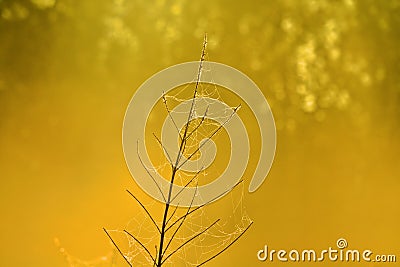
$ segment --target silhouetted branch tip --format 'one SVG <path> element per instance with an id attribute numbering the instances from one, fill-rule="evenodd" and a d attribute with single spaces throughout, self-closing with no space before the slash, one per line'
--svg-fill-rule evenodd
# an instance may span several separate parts
<path id="1" fill-rule="evenodd" d="M 132 267 L 132 265 L 124 254 L 120 249 L 118 246 L 114 241 L 111 236 L 105 228 L 103 228 L 103 230 L 111 241 L 112 243 L 115 247 L 119 253 L 124 259 L 129 266 Z"/>

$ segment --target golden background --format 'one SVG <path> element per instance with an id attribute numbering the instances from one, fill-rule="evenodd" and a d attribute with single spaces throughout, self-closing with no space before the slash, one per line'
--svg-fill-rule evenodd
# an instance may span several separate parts
<path id="1" fill-rule="evenodd" d="M 266 181 L 256 193 L 244 195 L 246 210 L 255 223 L 239 242 L 207 266 L 281 266 L 279 262 L 258 262 L 255 253 L 267 244 L 274 249 L 325 249 L 335 245 L 337 239 L 344 236 L 352 249 L 370 249 L 375 253 L 400 255 L 400 161 L 400 77 L 400 1 L 294 1 L 158 1 L 138 0 L 134 1 L 0 0 L 0 125 L 1 227 L 0 266 L 67 266 L 66 260 L 53 241 L 57 237 L 69 254 L 85 260 L 96 259 L 109 253 L 113 248 L 101 228 L 121 229 L 140 210 L 126 193 L 125 188 L 131 189 L 145 202 L 151 200 L 136 186 L 125 165 L 121 143 L 121 130 L 125 110 L 135 90 L 150 76 L 166 67 L 183 62 L 199 59 L 204 32 L 209 33 L 208 59 L 229 65 L 244 72 L 257 83 L 267 98 L 275 117 L 278 141 L 275 161 Z M 318 265 L 348 267 L 348 263 L 326 261 Z M 285 263 L 296 267 L 314 265 L 309 263 Z M 370 266 L 392 266 L 396 264 L 371 263 Z"/>

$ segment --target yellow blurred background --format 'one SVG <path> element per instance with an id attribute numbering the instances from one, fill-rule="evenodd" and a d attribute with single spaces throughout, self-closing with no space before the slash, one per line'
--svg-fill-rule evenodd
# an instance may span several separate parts
<path id="1" fill-rule="evenodd" d="M 276 249 L 324 249 L 335 246 L 337 238 L 345 237 L 353 249 L 370 249 L 377 253 L 400 255 L 400 166 L 399 162 L 400 140 L 400 31 L 400 1 L 304 1 L 241 1 L 125 0 L 101 1 L 45 0 L 0 0 L 0 170 L 1 226 L 0 266 L 69 266 L 53 240 L 57 238 L 70 255 L 85 260 L 97 259 L 113 250 L 101 227 L 121 230 L 140 210 L 125 191 L 128 187 L 146 203 L 152 201 L 135 184 L 126 167 L 122 152 L 121 132 L 125 109 L 136 89 L 150 76 L 166 67 L 182 62 L 199 60 L 204 32 L 209 33 L 208 60 L 224 63 L 242 71 L 255 81 L 268 100 L 276 121 L 278 142 L 274 164 L 263 186 L 252 195 L 245 192 L 244 205 L 254 224 L 239 242 L 206 266 L 281 266 L 279 262 L 259 262 L 255 254 L 266 245 Z M 364 265 L 327 261 L 318 265 L 331 266 Z M 285 263 L 296 267 L 314 265 L 309 263 Z M 388 263 L 370 263 L 371 266 L 396 266 Z M 221 213 L 230 213 L 229 209 L 221 209 Z"/>

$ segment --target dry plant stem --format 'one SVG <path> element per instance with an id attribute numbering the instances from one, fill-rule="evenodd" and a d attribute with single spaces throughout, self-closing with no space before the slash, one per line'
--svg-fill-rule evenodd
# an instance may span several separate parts
<path id="1" fill-rule="evenodd" d="M 208 105 L 204 114 L 201 119 L 200 123 L 190 132 L 186 138 L 186 139 L 190 138 L 190 137 L 203 123 L 207 115 L 209 109 L 209 105 Z"/>
<path id="2" fill-rule="evenodd" d="M 178 127 L 172 115 L 171 114 L 170 109 L 169 109 L 167 101 L 165 96 L 165 92 L 163 92 L 163 96 L 162 97 L 164 105 L 169 117 L 173 123 L 175 127 L 175 129 L 176 129 L 181 141 L 182 141 L 182 137 Z"/>
<path id="3" fill-rule="evenodd" d="M 137 153 L 139 160 L 141 164 L 153 181 L 157 187 L 160 193 L 163 198 L 164 201 L 166 201 L 165 195 L 164 194 L 159 185 L 155 179 L 151 174 L 149 170 L 145 164 L 144 163 L 141 157 L 140 158 L 139 150 L 139 146 L 137 141 Z"/>
<path id="4" fill-rule="evenodd" d="M 160 234 L 161 232 L 161 231 L 157 224 L 153 218 L 150 213 L 140 201 L 128 190 L 126 190 L 136 201 L 145 211 L 153 223 L 154 225 L 157 229 Z"/>
<path id="5" fill-rule="evenodd" d="M 193 129 L 189 131 L 190 127 L 195 111 L 195 104 L 198 92 L 203 65 L 205 59 L 207 40 L 207 36 L 205 35 L 196 83 L 187 120 L 183 134 L 178 128 L 169 109 L 166 97 L 164 92 L 162 97 L 166 110 L 176 129 L 179 136 L 179 152 L 174 163 L 166 149 L 159 138 L 153 132 L 153 135 L 168 158 L 172 171 L 168 195 L 169 196 L 165 196 L 159 185 L 154 178 L 152 174 L 142 160 L 139 153 L 139 146 L 137 146 L 137 151 L 138 157 L 142 165 L 157 187 L 165 203 L 164 212 L 161 227 L 159 226 L 146 208 L 137 197 L 135 197 L 128 189 L 127 191 L 144 210 L 160 234 L 160 239 L 159 246 L 155 245 L 155 255 L 153 256 L 143 243 L 125 229 L 124 232 L 136 241 L 143 249 L 150 258 L 152 262 L 152 266 L 162 267 L 165 262 L 176 253 L 192 241 L 203 234 L 218 223 L 220 219 L 216 220 L 210 225 L 197 232 L 167 255 L 167 251 L 174 240 L 176 235 L 183 225 L 187 217 L 196 211 L 224 195 L 238 186 L 244 180 L 241 180 L 234 185 L 212 199 L 193 209 L 192 206 L 198 189 L 198 185 L 195 186 L 195 190 L 191 202 L 184 215 L 183 215 L 172 221 L 173 217 L 177 211 L 179 203 L 175 207 L 170 215 L 169 210 L 172 203 L 198 176 L 204 169 L 204 165 L 173 197 L 173 192 L 175 177 L 185 163 L 189 160 L 228 123 L 240 107 L 240 105 L 233 109 L 232 113 L 216 130 L 209 134 L 206 140 L 192 153 L 185 158 L 184 155 L 188 140 L 194 132 L 198 130 L 205 121 L 209 107 L 207 107 L 200 121 Z M 252 226 L 252 221 L 238 236 L 219 252 L 196 266 L 200 266 L 210 261 L 225 251 L 232 245 Z M 109 238 L 125 261 L 131 266 L 132 265 L 114 241 L 106 229 L 103 228 Z M 177 225 L 172 235 L 169 237 L 167 243 L 166 232 L 176 225 Z"/>
<path id="6" fill-rule="evenodd" d="M 222 193 L 218 195 L 212 199 L 201 205 L 192 210 L 186 214 L 180 217 L 174 221 L 171 225 L 167 227 L 166 232 L 170 229 L 177 223 L 182 220 L 189 215 L 205 206 L 205 205 L 209 204 L 215 200 L 226 194 L 228 192 L 232 190 L 238 186 L 239 184 L 243 182 L 243 180 L 240 180 L 239 182 L 235 184 L 232 188 L 230 188 Z"/>
<path id="7" fill-rule="evenodd" d="M 108 232 L 104 227 L 103 229 L 104 231 L 111 241 L 118 251 L 119 253 L 124 259 L 130 267 L 132 267 L 132 265 L 128 260 L 120 249 L 114 241 Z"/>
<path id="8" fill-rule="evenodd" d="M 180 146 L 178 155 L 175 163 L 172 167 L 172 172 L 169 191 L 167 201 L 165 207 L 162 224 L 160 237 L 159 252 L 158 251 L 157 267 L 161 267 L 163 263 L 163 257 L 164 249 L 163 249 L 165 238 L 165 233 L 167 224 L 166 224 L 168 217 L 168 212 L 169 210 L 173 187 L 175 176 L 178 170 L 179 170 L 178 166 L 181 158 L 185 149 L 189 126 L 193 115 L 196 95 L 200 81 L 201 73 L 205 57 L 207 41 L 207 36 L 205 36 L 203 46 L 202 53 L 200 61 L 198 74 L 197 78 L 191 106 L 188 116 L 188 118 L 185 129 L 184 133 L 180 142 Z"/>
<path id="9" fill-rule="evenodd" d="M 177 197 L 181 194 L 183 190 L 189 186 L 189 184 L 191 184 L 194 179 L 197 178 L 198 175 L 204 170 L 204 166 L 202 166 L 200 170 L 193 176 L 190 181 L 186 183 L 184 187 L 180 189 L 176 195 L 175 195 L 171 201 L 172 202 L 174 201 L 176 197 Z M 172 214 L 169 220 L 168 218 L 167 225 L 168 223 L 168 221 L 172 218 Z M 178 204 L 177 206 L 179 206 Z"/>
<path id="10" fill-rule="evenodd" d="M 253 223 L 252 221 L 239 236 L 238 236 L 223 249 L 219 252 L 208 259 L 204 261 L 198 265 L 196 266 L 198 267 L 203 265 L 215 258 L 224 252 L 238 240 L 251 226 Z"/>
<path id="11" fill-rule="evenodd" d="M 189 213 L 193 203 L 195 197 L 197 192 L 197 187 L 196 185 L 196 189 L 191 201 L 190 205 L 187 210 L 183 220 L 182 220 L 180 224 L 176 229 L 172 235 L 169 241 L 162 254 L 162 259 L 168 248 L 172 242 L 175 236 L 183 224 L 188 214 Z M 164 259 L 163 262 L 165 261 Z M 168 221 L 167 222 L 168 224 Z"/>
<path id="12" fill-rule="evenodd" d="M 124 232 L 134 239 L 134 240 L 140 244 L 142 248 L 146 251 L 149 256 L 153 261 L 154 262 L 155 262 L 155 258 L 151 255 L 150 251 L 146 248 L 146 245 L 145 247 L 141 241 L 140 241 L 134 236 L 126 230 L 124 230 Z"/>
<path id="13" fill-rule="evenodd" d="M 171 181 L 171 184 L 169 192 L 168 201 L 165 205 L 165 209 L 163 219 L 160 237 L 159 252 L 157 262 L 157 267 L 161 267 L 162 265 L 162 260 L 163 250 L 165 235 L 166 219 L 167 221 L 168 212 L 170 205 L 169 203 L 171 195 L 173 180 L 174 180 L 177 169 L 174 167 L 173 169 Z"/>
<path id="14" fill-rule="evenodd" d="M 172 252 L 164 259 L 162 263 L 163 263 L 175 253 L 187 244 L 207 231 L 217 223 L 221 220 L 219 219 L 217 219 L 217 220 L 203 230 L 196 234 L 186 241 L 176 249 Z"/>
<path id="15" fill-rule="evenodd" d="M 178 205 L 176 205 L 172 213 L 168 219 L 166 223 L 167 226 L 169 222 L 171 219 L 172 219 L 176 212 L 179 206 L 179 202 Z"/>
<path id="16" fill-rule="evenodd" d="M 156 244 L 155 247 L 155 255 L 158 255 L 158 250 Z M 155 260 L 152 266 L 155 267 L 156 266 L 156 262 Z"/>
<path id="17" fill-rule="evenodd" d="M 227 120 L 224 121 L 213 133 L 207 137 L 206 141 L 199 145 L 199 147 L 177 167 L 179 169 L 189 160 L 206 144 L 210 141 L 212 137 L 216 134 L 224 127 L 226 123 L 228 123 L 240 107 L 240 105 L 233 109 L 232 113 Z"/>
<path id="18" fill-rule="evenodd" d="M 167 150 L 164 146 L 161 141 L 155 134 L 154 132 L 153 135 L 163 150 L 165 154 L 166 154 L 168 159 L 171 164 L 172 160 Z"/>

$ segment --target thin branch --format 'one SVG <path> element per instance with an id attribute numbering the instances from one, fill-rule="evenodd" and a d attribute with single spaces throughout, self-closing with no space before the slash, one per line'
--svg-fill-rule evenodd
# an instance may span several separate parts
<path id="1" fill-rule="evenodd" d="M 164 201 L 165 205 L 162 224 L 159 226 L 151 215 L 148 209 L 143 205 L 141 201 L 128 190 L 127 191 L 144 210 L 157 229 L 160 235 L 160 240 L 159 247 L 155 246 L 155 255 L 154 257 L 142 242 L 126 230 L 122 230 L 137 242 L 144 250 L 153 262 L 152 266 L 161 267 L 171 257 L 195 239 L 201 236 L 220 221 L 220 218 L 200 231 L 195 232 L 193 236 L 185 238 L 182 243 L 167 256 L 166 254 L 176 235 L 183 225 L 187 217 L 194 212 L 224 195 L 238 186 L 244 180 L 241 180 L 227 190 L 192 210 L 192 206 L 198 189 L 197 185 L 191 202 L 184 215 L 175 220 L 172 224 L 168 226 L 178 209 L 179 203 L 170 215 L 168 212 L 172 202 L 183 192 L 204 169 L 204 166 L 192 177 L 180 191 L 173 196 L 174 182 L 177 172 L 208 142 L 218 133 L 225 124 L 229 122 L 240 107 L 240 105 L 233 109 L 232 114 L 213 132 L 208 137 L 195 151 L 186 158 L 183 154 L 187 148 L 188 139 L 204 124 L 209 109 L 208 105 L 199 123 L 195 126 L 193 130 L 190 130 L 190 126 L 193 121 L 193 117 L 199 118 L 196 112 L 196 103 L 203 67 L 203 62 L 205 61 L 207 42 L 207 35 L 205 34 L 195 87 L 187 120 L 183 134 L 182 134 L 177 125 L 168 106 L 168 102 L 164 91 L 162 97 L 165 108 L 179 136 L 180 141 L 178 154 L 174 165 L 170 155 L 159 138 L 153 132 L 153 135 L 167 156 L 172 169 L 172 173 L 169 187 L 168 196 L 164 195 L 163 191 L 152 174 L 151 169 L 144 164 L 139 152 L 139 146 L 137 143 L 137 154 L 141 164 L 156 185 Z M 224 248 L 216 254 L 196 266 L 201 266 L 218 256 L 225 251 L 231 246 L 249 229 L 253 222 L 251 222 L 239 235 Z M 119 248 L 105 228 L 103 229 L 120 254 L 128 264 L 132 267 L 132 265 L 124 254 Z M 169 240 L 166 246 L 162 247 L 166 242 L 166 232 L 179 223 Z M 184 161 L 181 163 L 182 157 Z"/>
<path id="2" fill-rule="evenodd" d="M 175 165 L 171 164 L 172 166 L 172 172 L 169 190 L 168 195 L 168 201 L 165 201 L 165 207 L 164 212 L 161 229 L 159 249 L 157 263 L 157 267 L 162 267 L 162 255 L 165 236 L 166 222 L 170 205 L 170 203 L 174 182 L 175 176 L 178 169 L 175 167 L 178 165 L 181 158 L 186 147 L 186 141 L 185 139 L 187 135 L 190 122 L 193 114 L 195 101 L 197 93 L 198 86 L 200 81 L 201 71 L 205 57 L 206 46 L 207 42 L 207 36 L 205 35 L 203 46 L 202 54 L 200 62 L 199 69 L 194 92 L 192 102 L 185 129 L 184 133 L 182 137 L 180 145 L 178 154 L 176 160 Z"/>
<path id="3" fill-rule="evenodd" d="M 193 204 L 193 202 L 197 193 L 197 190 L 198 188 L 196 184 L 196 188 L 191 201 L 190 205 L 187 210 L 185 216 L 184 214 L 184 218 L 181 221 L 179 225 L 175 230 L 170 239 L 162 254 L 162 259 L 163 257 L 167 251 L 168 248 L 172 242 L 175 236 L 179 230 L 182 226 L 186 219 L 190 211 Z"/>
<path id="4" fill-rule="evenodd" d="M 208 259 L 202 262 L 201 264 L 197 265 L 197 267 L 201 266 L 215 258 L 224 252 L 238 240 L 250 227 L 253 223 L 252 221 L 241 234 L 237 237 L 227 246 L 222 250 Z"/>
<path id="5" fill-rule="evenodd" d="M 163 263 L 174 254 L 180 249 L 193 240 L 207 231 L 212 227 L 218 222 L 221 220 L 219 219 L 218 218 L 215 222 L 210 225 L 200 232 L 195 235 L 189 239 L 176 249 L 167 256 L 162 262 Z"/>
<path id="6" fill-rule="evenodd" d="M 147 209 L 141 202 L 138 198 L 133 195 L 129 190 L 126 190 L 138 203 L 145 211 L 153 223 L 154 225 L 157 229 L 160 234 L 161 232 L 161 231 L 159 227 L 153 218 L 150 213 Z"/>
<path id="7" fill-rule="evenodd" d="M 166 225 L 168 225 L 169 221 L 172 219 L 177 210 L 179 206 L 179 202 L 175 207 L 172 213 L 168 219 L 167 218 Z"/>
<path id="8" fill-rule="evenodd" d="M 141 164 L 153 181 L 156 185 L 164 200 L 166 203 L 166 199 L 159 185 L 156 181 L 154 177 L 152 175 L 147 167 L 144 163 L 140 156 L 139 151 L 139 145 L 137 145 L 137 153 L 139 160 Z"/>
<path id="9" fill-rule="evenodd" d="M 202 117 L 202 118 L 199 124 L 187 135 L 186 139 L 190 139 L 189 138 L 203 123 L 205 119 L 205 118 L 207 115 L 209 109 L 209 105 L 208 105 L 203 116 Z"/>
<path id="10" fill-rule="evenodd" d="M 192 210 L 186 215 L 180 217 L 176 220 L 169 226 L 167 228 L 165 231 L 166 232 L 178 222 L 184 218 L 185 216 L 189 215 L 194 212 L 200 209 L 206 205 L 210 203 L 224 195 L 229 192 L 235 188 L 241 183 L 244 181 L 242 180 L 241 180 L 229 189 L 224 191 L 224 192 L 218 195 L 212 199 L 199 206 Z"/>
<path id="11" fill-rule="evenodd" d="M 202 71 L 203 65 L 204 59 L 205 61 L 205 56 L 207 44 L 207 36 L 205 33 L 204 39 L 201 57 L 198 71 L 197 76 L 195 88 L 192 99 L 191 107 L 188 116 L 187 122 L 185 126 L 185 130 L 182 138 L 183 142 L 181 142 L 181 146 L 180 147 L 179 152 L 175 166 L 177 166 L 178 165 L 181 158 L 186 147 L 186 138 L 191 120 L 193 115 L 194 111 L 195 102 L 198 90 L 198 87 L 200 83 L 200 79 Z"/>
<path id="12" fill-rule="evenodd" d="M 123 253 L 114 241 L 111 236 L 105 228 L 103 228 L 104 231 L 113 244 L 115 246 L 119 253 L 124 259 L 130 267 L 133 267 L 133 265 L 131 264 Z"/>
<path id="13" fill-rule="evenodd" d="M 157 245 L 155 245 L 155 255 L 157 255 L 158 254 Z M 154 260 L 154 262 L 153 267 L 156 266 L 157 262 L 156 264 L 156 260 Z"/>
<path id="14" fill-rule="evenodd" d="M 204 170 L 204 165 L 191 179 L 183 188 L 181 188 L 179 192 L 172 198 L 171 202 L 172 202 L 176 199 L 175 198 L 179 196 L 179 193 L 180 195 L 182 191 L 188 187 L 188 186 L 199 174 L 201 172 Z"/>
<path id="15" fill-rule="evenodd" d="M 170 185 L 168 195 L 168 200 L 165 204 L 165 207 L 163 217 L 162 225 L 161 230 L 158 257 L 156 254 L 157 260 L 157 267 L 161 267 L 162 265 L 162 260 L 163 248 L 165 236 L 166 221 L 168 216 L 168 213 L 170 205 L 170 201 L 173 187 L 173 183 L 175 178 L 176 172 L 177 171 L 175 167 L 176 166 L 172 166 L 172 172 Z"/>
<path id="16" fill-rule="evenodd" d="M 138 242 L 141 246 L 147 253 L 154 262 L 155 260 L 155 259 L 151 254 L 150 252 L 139 240 L 126 230 L 124 230 L 124 232 L 134 239 L 137 243 Z"/>
<path id="17" fill-rule="evenodd" d="M 168 158 L 168 160 L 171 165 L 173 164 L 172 161 L 172 160 L 168 152 L 165 147 L 162 143 L 160 139 L 154 134 L 156 133 L 153 133 L 153 135 L 156 139 L 159 144 L 166 154 Z"/>
<path id="18" fill-rule="evenodd" d="M 163 94 L 162 97 L 165 108 L 168 114 L 168 115 L 173 123 L 175 127 L 180 138 L 181 141 L 182 139 L 182 137 L 179 129 L 175 121 L 172 116 L 170 109 L 169 109 L 167 100 L 165 96 L 165 92 L 163 90 Z"/>
<path id="19" fill-rule="evenodd" d="M 220 131 L 225 125 L 227 123 L 230 121 L 234 114 L 236 114 L 237 110 L 239 109 L 241 105 L 240 105 L 233 109 L 233 110 L 232 114 L 210 135 L 209 136 L 206 140 L 206 141 L 199 145 L 199 147 L 187 158 L 177 167 L 179 169 L 189 160 L 206 144 L 210 141 L 212 137 Z"/>

